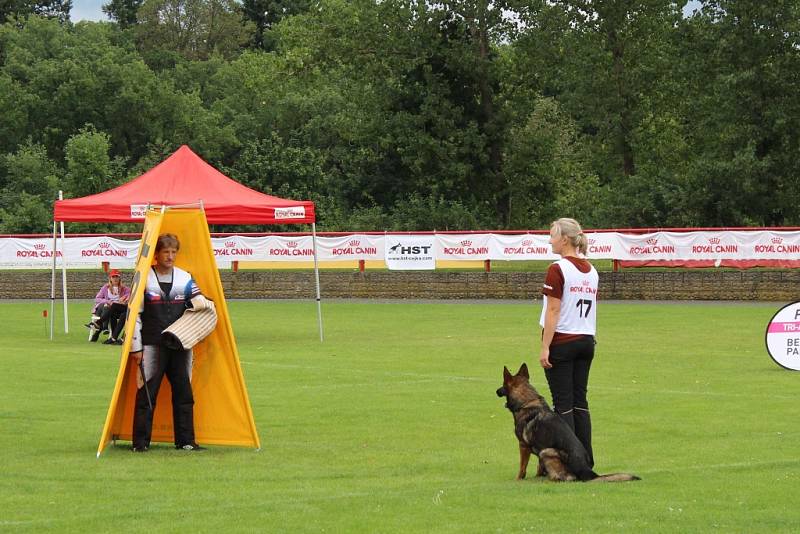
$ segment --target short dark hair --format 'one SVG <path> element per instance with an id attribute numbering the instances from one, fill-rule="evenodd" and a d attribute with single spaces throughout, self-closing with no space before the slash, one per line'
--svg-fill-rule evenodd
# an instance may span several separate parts
<path id="1" fill-rule="evenodd" d="M 180 249 L 180 244 L 178 238 L 173 234 L 169 233 L 159 235 L 156 245 L 155 250 L 157 253 L 162 249 L 167 247 L 176 249 L 176 251 Z"/>

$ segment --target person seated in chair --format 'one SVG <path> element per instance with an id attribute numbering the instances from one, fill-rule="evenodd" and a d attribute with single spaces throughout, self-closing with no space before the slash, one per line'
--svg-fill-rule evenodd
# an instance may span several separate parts
<path id="1" fill-rule="evenodd" d="M 109 272 L 109 282 L 102 286 L 95 299 L 95 304 L 92 321 L 86 325 L 91 331 L 90 341 L 95 342 L 99 339 L 100 332 L 106 330 L 110 332 L 109 337 L 103 344 L 123 344 L 119 338 L 124 327 L 127 310 L 127 304 L 130 297 L 130 289 L 122 284 L 120 270 L 114 269 Z"/>

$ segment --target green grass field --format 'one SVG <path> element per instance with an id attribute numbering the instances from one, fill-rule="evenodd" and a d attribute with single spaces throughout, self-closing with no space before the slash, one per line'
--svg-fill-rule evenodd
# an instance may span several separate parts
<path id="1" fill-rule="evenodd" d="M 519 458 L 510 415 L 495 395 L 505 364 L 515 371 L 523 359 L 531 365 L 533 382 L 550 398 L 533 350 L 540 306 L 530 303 L 373 303 L 340 301 L 324 303 L 326 341 L 318 342 L 314 302 L 230 302 L 230 310 L 263 450 L 215 447 L 200 453 L 180 452 L 159 444 L 148 454 L 132 454 L 122 442 L 97 459 L 95 455 L 119 364 L 119 347 L 88 344 L 82 324 L 88 319 L 88 301 L 71 305 L 71 333 L 49 342 L 41 313 L 48 303 L 1 302 L 0 445 L 0 531 L 108 532 L 113 531 L 300 532 L 797 532 L 800 519 L 797 497 L 800 484 L 798 374 L 780 369 L 764 350 L 764 328 L 779 304 L 600 303 L 598 349 L 589 385 L 597 472 L 629 471 L 643 477 L 641 482 L 609 484 L 514 481 Z"/>

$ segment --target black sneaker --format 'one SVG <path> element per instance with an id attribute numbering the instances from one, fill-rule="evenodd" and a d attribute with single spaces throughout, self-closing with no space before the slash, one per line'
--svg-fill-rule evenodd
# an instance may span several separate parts
<path id="1" fill-rule="evenodd" d="M 95 331 L 92 335 L 90 339 L 91 342 L 97 342 L 99 338 L 100 334 L 100 332 L 99 331 Z"/>
<path id="2" fill-rule="evenodd" d="M 148 446 L 140 447 L 134 446 L 131 448 L 132 452 L 138 453 L 142 453 L 150 451 Z"/>
<path id="3" fill-rule="evenodd" d="M 193 451 L 202 451 L 206 450 L 206 448 L 199 445 L 200 444 L 194 443 L 190 443 L 192 444 L 186 444 L 181 446 L 177 445 L 176 444 L 176 449 L 180 450 Z"/>
<path id="4" fill-rule="evenodd" d="M 119 339 L 116 339 L 114 342 L 115 345 L 122 345 L 124 344 L 123 340 Z"/>
<path id="5" fill-rule="evenodd" d="M 108 345 L 112 345 L 116 344 L 116 341 L 112 338 L 108 338 L 102 343 Z"/>

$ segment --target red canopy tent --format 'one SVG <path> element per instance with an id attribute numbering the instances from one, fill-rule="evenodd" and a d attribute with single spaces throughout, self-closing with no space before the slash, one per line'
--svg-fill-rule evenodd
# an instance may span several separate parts
<path id="1" fill-rule="evenodd" d="M 249 188 L 229 178 L 197 156 L 188 146 L 183 145 L 168 158 L 147 172 L 125 184 L 104 192 L 80 198 L 55 201 L 54 221 L 87 222 L 136 222 L 145 220 L 142 206 L 186 204 L 202 202 L 207 219 L 210 224 L 276 224 L 315 223 L 314 202 L 289 200 L 267 195 Z"/>
<path id="2" fill-rule="evenodd" d="M 74 199 L 59 200 L 55 202 L 53 234 L 54 239 L 53 272 L 51 299 L 55 301 L 56 222 L 61 222 L 63 239 L 63 222 L 144 222 L 145 212 L 148 206 L 200 205 L 205 212 L 207 221 L 211 224 L 292 224 L 311 223 L 314 246 L 315 274 L 320 332 L 322 338 L 319 280 L 316 249 L 315 213 L 313 202 L 284 199 L 264 194 L 249 188 L 229 178 L 203 160 L 184 144 L 174 153 L 152 169 L 127 183 L 105 192 Z M 66 277 L 64 273 L 65 331 L 69 331 L 66 324 Z M 52 334 L 52 316 L 51 312 L 51 338 Z"/>

